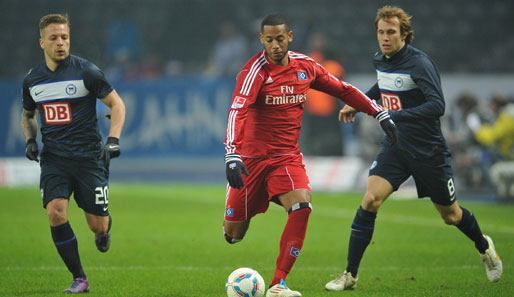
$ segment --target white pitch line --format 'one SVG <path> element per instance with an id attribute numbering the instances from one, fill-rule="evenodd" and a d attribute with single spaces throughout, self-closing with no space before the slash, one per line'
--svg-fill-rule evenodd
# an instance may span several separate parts
<path id="1" fill-rule="evenodd" d="M 399 215 L 392 215 L 387 213 L 387 211 L 383 211 L 378 214 L 377 220 L 387 222 L 411 225 L 417 225 L 426 227 L 447 228 L 448 226 L 444 223 L 442 219 L 438 217 L 433 219 Z M 357 204 L 353 210 L 339 208 L 334 208 L 317 206 L 314 201 L 313 208 L 313 214 L 331 217 L 344 218 L 353 219 L 358 206 Z M 500 225 L 484 224 L 479 221 L 482 231 L 488 231 L 505 233 L 510 234 L 514 234 L 514 225 L 510 226 Z M 214 205 L 220 205 L 220 201 L 211 197 L 204 197 L 200 195 L 193 201 Z M 268 211 L 280 212 L 285 213 L 282 207 L 270 207 Z M 192 197 L 185 197 L 183 198 L 174 198 L 186 201 L 191 201 Z M 168 199 L 164 195 L 163 198 Z M 429 205 L 429 201 L 425 201 Z M 435 209 L 432 210 L 436 213 Z"/>
<path id="2" fill-rule="evenodd" d="M 231 271 L 235 267 L 205 266 L 173 266 L 99 266 L 83 267 L 89 271 L 93 270 L 102 271 L 115 271 L 119 270 L 128 271 L 149 271 L 153 270 L 176 271 L 209 271 L 224 270 Z M 483 269 L 483 265 L 475 265 L 445 266 L 440 265 L 427 267 L 413 266 L 387 266 L 365 267 L 360 268 L 360 270 L 381 271 L 386 271 L 407 270 L 414 271 L 418 270 L 429 271 L 452 270 L 468 270 Z M 35 266 L 31 267 L 15 266 L 8 266 L 6 267 L 0 267 L 0 271 L 64 271 L 67 269 L 61 266 Z M 342 269 L 342 266 L 303 266 L 299 265 L 294 269 L 297 271 L 338 271 Z M 261 271 L 273 271 L 273 267 L 267 268 L 260 268 Z M 504 265 L 504 268 L 514 267 L 512 265 Z"/>
<path id="3" fill-rule="evenodd" d="M 447 228 L 449 226 L 444 223 L 442 219 L 438 218 L 431 219 L 429 218 L 422 218 L 409 216 L 397 215 L 388 214 L 387 212 L 379 212 L 377 217 L 377 221 L 391 222 L 394 223 L 412 225 L 419 225 L 425 227 Z M 324 216 L 342 218 L 353 219 L 355 215 L 355 211 L 350 211 L 346 209 L 338 209 L 323 207 L 316 207 L 314 204 L 313 208 L 313 212 L 318 213 Z M 493 225 L 489 224 L 482 224 L 479 222 L 482 231 L 489 231 L 500 232 L 510 234 L 514 234 L 514 227 Z"/>

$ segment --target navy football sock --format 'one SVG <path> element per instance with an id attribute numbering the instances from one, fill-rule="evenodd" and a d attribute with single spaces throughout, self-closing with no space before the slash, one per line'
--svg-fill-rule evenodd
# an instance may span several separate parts
<path id="1" fill-rule="evenodd" d="M 60 226 L 51 227 L 51 232 L 54 243 L 62 259 L 66 265 L 69 271 L 73 274 L 73 278 L 82 277 L 86 276 L 83 270 L 80 259 L 78 250 L 78 246 L 76 238 L 72 229 L 68 221 Z"/>
<path id="2" fill-rule="evenodd" d="M 365 250 L 369 244 L 371 240 L 373 234 L 375 221 L 377 213 L 371 212 L 365 210 L 360 207 L 357 212 L 351 227 L 351 234 L 349 243 L 348 254 L 348 264 L 346 271 L 351 273 L 355 278 L 357 275 L 358 269 L 363 255 Z"/>
<path id="3" fill-rule="evenodd" d="M 460 222 L 455 226 L 460 230 L 473 241 L 475 242 L 475 246 L 479 252 L 483 254 L 489 246 L 487 241 L 484 237 L 477 222 L 475 217 L 472 212 L 464 208 L 460 207 L 462 210 L 462 218 Z"/>

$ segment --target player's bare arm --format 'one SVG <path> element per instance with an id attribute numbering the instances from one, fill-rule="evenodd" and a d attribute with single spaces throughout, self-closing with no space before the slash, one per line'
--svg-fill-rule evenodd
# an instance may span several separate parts
<path id="1" fill-rule="evenodd" d="M 21 128 L 26 141 L 30 139 L 35 139 L 37 135 L 38 124 L 36 118 L 36 110 L 26 110 L 24 109 L 22 113 L 21 120 Z"/>
<path id="2" fill-rule="evenodd" d="M 102 99 L 101 99 L 104 104 L 108 106 L 111 110 L 111 125 L 109 135 L 109 137 L 113 137 L 120 138 L 123 127 L 125 120 L 125 105 L 123 101 L 116 91 L 115 89 Z"/>
<path id="3" fill-rule="evenodd" d="M 26 143 L 26 157 L 30 160 L 34 161 L 39 162 L 39 158 L 38 157 L 39 153 L 38 146 L 35 140 L 37 135 L 38 123 L 37 123 L 35 110 L 28 110 L 24 109 L 22 113 L 21 120 L 21 125 L 22 131 L 24 135 Z"/>

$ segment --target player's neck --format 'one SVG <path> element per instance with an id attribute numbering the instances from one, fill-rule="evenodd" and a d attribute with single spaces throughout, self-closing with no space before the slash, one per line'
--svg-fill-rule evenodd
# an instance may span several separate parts
<path id="1" fill-rule="evenodd" d="M 387 59 L 391 59 L 392 58 L 402 51 L 406 46 L 405 42 L 400 48 L 399 50 L 393 53 L 389 54 L 384 54 L 384 55 Z"/>
<path id="2" fill-rule="evenodd" d="M 46 56 L 45 57 L 45 62 L 48 69 L 53 72 L 57 69 L 64 60 L 58 62 Z"/>
<path id="3" fill-rule="evenodd" d="M 286 55 L 282 60 L 278 61 L 274 60 L 270 57 L 269 56 L 267 57 L 270 62 L 275 65 L 280 66 L 288 66 L 290 61 L 289 59 L 289 55 Z"/>

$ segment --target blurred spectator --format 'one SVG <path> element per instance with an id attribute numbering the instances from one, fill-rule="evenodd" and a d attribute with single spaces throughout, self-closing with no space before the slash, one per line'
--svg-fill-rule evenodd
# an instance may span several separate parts
<path id="1" fill-rule="evenodd" d="M 235 24 L 227 20 L 222 23 L 220 27 L 220 33 L 219 38 L 215 43 L 206 68 L 206 74 L 213 76 L 229 77 L 234 78 L 247 60 L 248 56 L 246 40 L 235 25 Z"/>
<path id="2" fill-rule="evenodd" d="M 304 137 L 309 140 L 303 144 L 302 150 L 305 154 L 310 155 L 324 156 L 344 154 L 343 145 L 343 139 L 341 127 L 337 120 L 340 103 L 333 97 L 328 94 L 317 91 L 311 88 L 307 93 L 306 111 L 303 118 L 305 125 Z M 317 32 L 310 34 L 308 42 L 309 50 L 308 55 L 325 68 L 330 73 L 341 80 L 344 75 L 344 69 L 342 65 L 335 60 L 325 60 L 325 51 L 326 39 L 324 34 Z M 351 125 L 345 128 L 350 129 L 348 132 L 350 138 L 352 131 Z"/>
<path id="3" fill-rule="evenodd" d="M 184 69 L 184 63 L 181 61 L 177 59 L 170 59 L 166 64 L 164 70 L 164 75 L 169 78 L 174 78 L 183 75 Z"/>
<path id="4" fill-rule="evenodd" d="M 448 134 L 447 141 L 453 155 L 453 161 L 455 177 L 461 180 L 466 186 L 466 188 L 478 188 L 489 184 L 488 170 L 489 164 L 483 154 L 482 149 L 479 144 L 475 141 L 473 133 L 468 123 L 476 122 L 481 123 L 481 117 L 478 110 L 478 100 L 472 93 L 463 93 L 455 101 L 456 111 L 451 114 L 451 122 Z"/>
<path id="5" fill-rule="evenodd" d="M 107 27 L 107 35 L 105 47 L 106 55 L 111 64 L 106 70 L 107 78 L 112 81 L 121 80 L 130 81 L 138 78 L 139 74 L 138 66 L 137 64 L 143 51 L 142 45 L 143 43 L 139 26 L 133 19 L 125 15 L 126 11 L 122 11 L 120 17 L 112 20 Z"/>
<path id="6" fill-rule="evenodd" d="M 117 58 L 122 53 L 132 58 L 138 58 L 143 51 L 142 46 L 143 42 L 142 41 L 140 29 L 137 23 L 132 18 L 126 17 L 122 17 L 117 19 L 113 19 L 109 24 L 107 29 L 106 52 L 108 59 L 112 60 Z"/>
<path id="7" fill-rule="evenodd" d="M 138 71 L 138 78 L 145 80 L 153 80 L 157 79 L 161 77 L 162 73 L 160 65 L 160 60 L 158 54 L 154 52 L 147 52 L 142 59 L 139 64 Z"/>
<path id="8" fill-rule="evenodd" d="M 491 123 L 482 124 L 474 122 L 470 119 L 467 120 L 474 133 L 475 139 L 481 144 L 488 148 L 492 154 L 492 162 L 503 160 L 514 160 L 514 102 L 510 101 L 502 95 L 496 93 L 490 100 L 490 107 L 495 117 Z"/>
<path id="9" fill-rule="evenodd" d="M 355 153 L 354 154 L 361 158 L 368 164 L 372 164 L 380 150 L 383 137 L 383 133 L 381 129 L 377 129 L 377 125 L 376 120 L 370 117 L 357 115 L 357 119 L 354 124 L 354 136 L 352 135 L 356 142 L 353 144 Z M 344 127 L 346 125 L 352 125 L 350 124 L 346 124 L 342 126 Z M 345 139 L 345 143 L 350 142 Z"/>
<path id="10" fill-rule="evenodd" d="M 112 62 L 111 66 L 106 69 L 106 76 L 109 81 L 124 81 L 122 80 L 128 81 L 136 79 L 137 75 L 137 65 L 128 51 L 122 50 L 118 50 Z"/>

